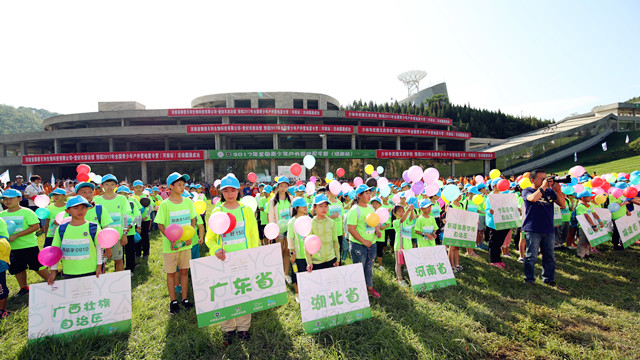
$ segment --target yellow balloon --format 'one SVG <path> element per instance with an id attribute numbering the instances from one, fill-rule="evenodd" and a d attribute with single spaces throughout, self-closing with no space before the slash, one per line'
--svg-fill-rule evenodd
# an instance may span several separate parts
<path id="1" fill-rule="evenodd" d="M 365 172 L 367 175 L 371 175 L 374 170 L 374 169 L 373 165 L 369 164 L 365 167 Z"/>
<path id="2" fill-rule="evenodd" d="M 584 184 L 582 185 L 586 188 L 587 187 L 591 189 L 592 187 L 593 189 L 591 182 L 592 181 L 588 181 Z"/>
<path id="3" fill-rule="evenodd" d="M 195 211 L 196 209 L 197 214 L 201 214 L 205 212 L 207 208 L 207 206 L 205 202 L 201 200 L 194 202 Z"/>
<path id="4" fill-rule="evenodd" d="M 155 205 L 158 206 L 161 204 L 161 201 L 157 200 L 159 201 L 155 201 Z"/>
<path id="5" fill-rule="evenodd" d="M 492 180 L 500 177 L 501 173 L 500 170 L 496 169 L 492 169 L 494 170 L 491 170 L 489 175 Z"/>
<path id="6" fill-rule="evenodd" d="M 442 193 L 441 198 L 445 203 L 449 203 L 449 201 L 447 200 L 443 194 Z"/>
<path id="7" fill-rule="evenodd" d="M 277 182 L 279 178 L 277 175 L 274 179 L 275 182 Z"/>
<path id="8" fill-rule="evenodd" d="M 477 195 L 474 196 L 472 200 L 474 204 L 479 205 L 483 203 L 484 199 L 482 195 L 477 194 Z"/>
<path id="9" fill-rule="evenodd" d="M 607 197 L 607 196 L 603 194 L 600 194 L 596 196 L 595 197 L 594 201 L 595 199 L 596 204 L 600 205 L 604 203 L 606 201 Z"/>
<path id="10" fill-rule="evenodd" d="M 519 184 L 522 189 L 528 188 L 528 187 L 532 186 L 532 185 L 531 181 L 527 178 L 525 178 L 521 180 Z"/>
<path id="11" fill-rule="evenodd" d="M 180 236 L 180 240 L 185 241 L 192 239 L 195 234 L 195 230 L 192 226 L 188 225 L 183 225 L 183 233 L 181 237 Z"/>
<path id="12" fill-rule="evenodd" d="M 380 222 L 380 218 L 379 218 L 378 214 L 374 213 L 369 213 L 366 217 L 366 222 L 369 226 L 374 227 L 378 226 Z"/>

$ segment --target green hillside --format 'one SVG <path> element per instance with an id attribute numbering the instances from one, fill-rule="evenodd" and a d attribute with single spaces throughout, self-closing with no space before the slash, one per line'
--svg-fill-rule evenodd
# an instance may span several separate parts
<path id="1" fill-rule="evenodd" d="M 42 130 L 42 121 L 47 118 L 58 115 L 57 113 L 53 113 L 44 109 L 38 109 L 27 107 L 22 107 L 16 108 L 6 105 L 0 105 L 0 134 L 10 134 L 32 132 Z"/>

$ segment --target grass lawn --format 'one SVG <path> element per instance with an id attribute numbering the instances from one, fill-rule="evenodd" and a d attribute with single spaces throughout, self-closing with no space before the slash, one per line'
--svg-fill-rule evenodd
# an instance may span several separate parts
<path id="1" fill-rule="evenodd" d="M 640 331 L 640 276 L 640 252 L 637 245 L 623 252 L 613 252 L 608 244 L 600 245 L 602 253 L 589 260 L 578 259 L 572 251 L 558 251 L 556 281 L 567 290 L 563 291 L 536 283 L 532 288 L 523 283 L 522 265 L 514 261 L 517 257 L 512 245 L 512 258 L 504 260 L 509 269 L 502 270 L 488 266 L 488 253 L 479 250 L 480 258 L 461 258 L 465 271 L 457 274 L 458 285 L 418 295 L 396 285 L 391 254 L 384 257 L 385 271 L 374 270 L 374 285 L 382 295 L 382 299 L 371 299 L 373 318 L 313 335 L 303 333 L 300 312 L 290 287 L 288 305 L 252 315 L 251 341 L 244 343 L 236 342 L 227 348 L 223 347 L 220 326 L 197 327 L 195 310 L 171 317 L 168 312 L 169 301 L 162 263 L 160 238 L 156 231 L 152 235 L 152 256 L 136 270 L 132 283 L 133 318 L 131 333 L 99 337 L 77 337 L 69 341 L 49 339 L 27 345 L 28 297 L 14 297 L 19 288 L 14 276 L 7 276 L 11 294 L 7 305 L 14 315 L 0 322 L 0 353 L 3 359 L 218 359 L 222 358 L 289 359 L 336 359 L 341 358 L 390 359 L 638 359 L 638 335 Z M 30 271 L 29 283 L 40 282 L 39 276 Z"/>

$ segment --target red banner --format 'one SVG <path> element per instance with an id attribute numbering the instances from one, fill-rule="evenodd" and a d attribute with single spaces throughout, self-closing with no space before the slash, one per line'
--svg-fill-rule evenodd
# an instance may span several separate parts
<path id="1" fill-rule="evenodd" d="M 391 127 L 358 126 L 358 134 L 388 135 L 418 136 L 441 137 L 459 139 L 470 139 L 471 133 L 463 132 L 428 129 L 403 128 Z"/>
<path id="2" fill-rule="evenodd" d="M 187 125 L 187 134 L 219 133 L 292 133 L 345 134 L 354 134 L 354 126 L 342 125 L 306 125 L 262 124 L 209 124 L 207 125 Z"/>
<path id="3" fill-rule="evenodd" d="M 389 120 L 396 121 L 415 122 L 442 125 L 452 125 L 452 120 L 450 119 L 430 117 L 414 115 L 394 114 L 386 113 L 382 113 L 359 111 L 345 111 L 345 117 L 348 118 L 369 119 L 380 120 Z"/>
<path id="4" fill-rule="evenodd" d="M 93 163 L 130 162 L 153 161 L 182 161 L 205 160 L 205 150 L 184 150 L 182 151 L 145 151 L 123 152 L 66 153 L 59 154 L 26 155 L 22 156 L 22 165 L 28 165 L 54 164 L 69 163 Z"/>
<path id="5" fill-rule="evenodd" d="M 476 152 L 454 151 L 417 150 L 377 150 L 377 159 L 418 159 L 422 158 L 427 159 L 466 159 L 487 160 L 495 159 L 495 153 L 491 152 Z"/>
<path id="6" fill-rule="evenodd" d="M 184 109 L 168 109 L 168 116 L 179 116 L 183 117 L 188 116 L 291 116 L 314 117 L 321 117 L 323 113 L 323 110 L 309 109 L 286 109 L 264 108 L 188 108 Z"/>

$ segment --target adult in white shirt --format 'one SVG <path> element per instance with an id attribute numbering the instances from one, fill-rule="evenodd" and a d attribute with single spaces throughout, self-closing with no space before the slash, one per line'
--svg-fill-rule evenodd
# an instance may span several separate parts
<path id="1" fill-rule="evenodd" d="M 30 183 L 24 191 L 24 195 L 28 200 L 28 206 L 31 210 L 36 211 L 37 207 L 34 202 L 35 197 L 39 195 L 45 194 L 45 192 L 42 183 L 42 178 L 38 175 L 32 175 L 30 178 Z"/>

